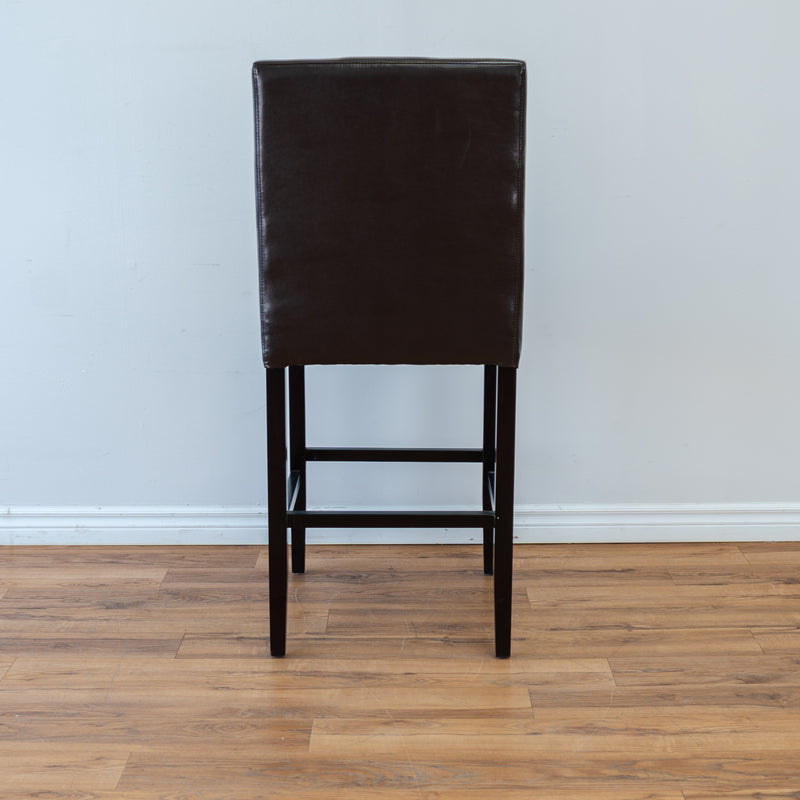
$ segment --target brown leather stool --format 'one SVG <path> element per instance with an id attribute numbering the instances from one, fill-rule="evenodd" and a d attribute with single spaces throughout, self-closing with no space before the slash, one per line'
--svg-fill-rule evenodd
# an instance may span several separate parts
<path id="1" fill-rule="evenodd" d="M 375 59 L 259 62 L 253 66 L 262 344 L 267 383 L 270 644 L 272 656 L 285 655 L 287 600 L 287 526 L 292 528 L 292 571 L 304 572 L 305 529 L 313 527 L 456 527 L 484 529 L 484 572 L 494 575 L 496 656 L 510 656 L 516 375 L 521 345 L 525 112 L 525 63 L 505 60 Z M 306 446 L 304 366 L 315 364 L 484 364 L 483 447 L 478 449 L 421 449 L 319 448 Z M 306 509 L 306 465 L 308 461 L 474 462 L 483 464 L 483 511 L 393 512 L 310 511 Z M 289 396 L 287 483 L 286 371 Z"/>

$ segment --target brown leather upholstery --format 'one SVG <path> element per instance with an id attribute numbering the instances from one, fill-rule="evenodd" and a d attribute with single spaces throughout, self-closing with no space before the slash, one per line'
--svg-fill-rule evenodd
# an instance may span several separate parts
<path id="1" fill-rule="evenodd" d="M 321 364 L 489 364 L 517 367 L 520 352 L 523 263 L 523 216 L 525 64 L 516 60 L 347 59 L 323 61 L 264 61 L 254 64 L 257 192 L 263 357 L 266 366 Z"/>

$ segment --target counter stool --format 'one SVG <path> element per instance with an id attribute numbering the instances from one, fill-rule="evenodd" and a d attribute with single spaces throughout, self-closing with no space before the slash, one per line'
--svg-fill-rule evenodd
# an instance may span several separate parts
<path id="1" fill-rule="evenodd" d="M 267 425 L 270 647 L 272 656 L 285 655 L 287 604 L 287 527 L 292 529 L 292 571 L 303 572 L 306 528 L 453 527 L 483 529 L 484 571 L 494 575 L 496 656 L 510 656 L 516 375 L 521 345 L 525 115 L 525 63 L 516 60 L 354 59 L 307 61 L 259 61 L 254 66 L 256 180 L 262 345 L 267 387 Z M 320 448 L 306 445 L 304 366 L 323 364 L 484 365 L 483 445 L 476 449 Z M 306 509 L 306 466 L 309 461 L 473 462 L 482 464 L 483 503 L 481 511 L 327 511 Z M 287 387 L 288 391 L 288 471 L 287 466 Z"/>

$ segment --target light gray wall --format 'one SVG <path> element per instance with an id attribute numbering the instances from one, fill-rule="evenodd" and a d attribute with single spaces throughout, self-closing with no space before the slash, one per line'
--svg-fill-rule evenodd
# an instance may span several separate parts
<path id="1" fill-rule="evenodd" d="M 526 316 L 519 402 L 517 502 L 531 513 L 560 508 L 798 508 L 800 277 L 800 103 L 800 4 L 789 0 L 460 0 L 240 1 L 192 0 L 63 3 L 59 0 L 0 0 L 0 367 L 0 508 L 13 509 L 262 509 L 265 500 L 263 371 L 259 349 L 252 163 L 251 61 L 258 59 L 368 55 L 521 57 L 529 66 Z M 476 369 L 318 368 L 309 376 L 310 436 L 319 444 L 478 445 L 480 374 Z M 314 498 L 319 504 L 472 502 L 478 494 L 443 467 L 328 468 L 316 475 Z"/>

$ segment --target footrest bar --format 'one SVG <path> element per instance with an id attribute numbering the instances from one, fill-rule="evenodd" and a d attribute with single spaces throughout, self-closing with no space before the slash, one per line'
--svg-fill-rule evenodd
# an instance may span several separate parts
<path id="1" fill-rule="evenodd" d="M 483 450 L 478 448 L 460 448 L 452 449 L 430 448 L 325 448 L 311 447 L 305 449 L 306 461 L 350 461 L 373 462 L 429 462 L 452 463 L 481 463 L 483 459 Z"/>
<path id="2" fill-rule="evenodd" d="M 487 525 L 493 525 L 495 517 L 493 512 L 485 511 L 381 512 L 377 511 L 288 511 L 288 525 L 300 525 L 306 528 L 320 527 L 325 528 L 347 527 L 392 528 L 416 528 L 423 527 L 446 528 L 482 528 Z"/>

